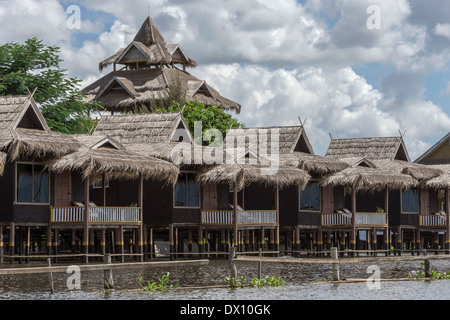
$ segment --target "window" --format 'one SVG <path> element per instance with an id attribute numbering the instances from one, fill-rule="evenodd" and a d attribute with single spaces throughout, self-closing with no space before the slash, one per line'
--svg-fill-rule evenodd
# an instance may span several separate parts
<path id="1" fill-rule="evenodd" d="M 320 211 L 321 206 L 320 205 L 320 197 L 321 199 L 320 187 L 317 182 L 310 182 L 305 188 L 304 190 L 300 191 L 300 202 L 299 207 L 301 211 Z"/>
<path id="2" fill-rule="evenodd" d="M 44 167 L 42 165 L 24 164 L 17 164 L 17 179 L 16 183 L 17 191 L 17 203 L 24 203 L 49 204 L 49 177 L 48 173 L 43 171 Z"/>
<path id="3" fill-rule="evenodd" d="M 199 186 L 195 181 L 195 173 L 182 173 L 179 177 L 177 183 L 174 188 L 174 207 L 194 207 L 196 208 L 200 206 L 200 201 L 199 197 L 200 193 Z"/>
<path id="4" fill-rule="evenodd" d="M 401 196 L 402 213 L 418 213 L 418 193 L 417 189 L 407 189 L 402 191 Z"/>

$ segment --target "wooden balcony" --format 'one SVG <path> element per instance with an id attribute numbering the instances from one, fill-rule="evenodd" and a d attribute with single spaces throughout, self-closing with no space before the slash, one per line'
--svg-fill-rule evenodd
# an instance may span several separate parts
<path id="1" fill-rule="evenodd" d="M 112 223 L 120 224 L 140 224 L 140 208 L 136 207 L 89 207 L 89 224 L 97 224 Z M 85 212 L 85 207 L 51 207 L 51 223 L 80 223 L 84 222 Z"/>
<path id="2" fill-rule="evenodd" d="M 387 213 L 355 213 L 355 226 L 383 226 L 387 226 Z M 329 213 L 321 215 L 321 225 L 325 227 L 344 226 L 352 226 L 352 213 Z"/>
<path id="3" fill-rule="evenodd" d="M 433 227 L 442 228 L 447 226 L 447 216 L 437 215 L 419 215 L 419 226 L 422 227 Z"/>
<path id="4" fill-rule="evenodd" d="M 277 210 L 252 210 L 250 211 L 237 211 L 237 225 L 277 225 Z M 234 222 L 234 211 L 216 211 L 201 211 L 201 224 L 212 225 L 217 225 L 232 226 Z"/>

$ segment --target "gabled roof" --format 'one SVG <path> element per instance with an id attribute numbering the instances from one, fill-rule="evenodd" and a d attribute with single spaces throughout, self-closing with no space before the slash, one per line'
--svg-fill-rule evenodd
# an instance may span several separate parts
<path id="1" fill-rule="evenodd" d="M 77 149 L 79 144 L 72 136 L 64 134 L 51 132 L 34 99 L 30 96 L 8 96 L 4 97 L 0 97 L 0 151 L 6 153 L 11 161 L 16 160 L 21 157 L 45 158 L 62 156 Z"/>
<path id="2" fill-rule="evenodd" d="M 42 131 L 51 132 L 35 101 L 30 96 L 4 96 L 0 98 L 0 129 L 11 129 L 22 128 L 44 130 Z"/>
<path id="3" fill-rule="evenodd" d="M 154 113 L 150 114 L 143 114 L 108 116 L 102 117 L 95 130 L 94 135 L 106 135 L 121 142 L 123 145 L 156 142 L 170 142 L 174 137 L 174 133 L 181 128 L 188 137 L 189 142 L 193 141 L 187 125 L 184 119 L 180 113 L 169 113 L 161 114 Z"/>
<path id="4" fill-rule="evenodd" d="M 101 62 L 100 61 L 99 68 L 101 72 L 106 66 L 113 64 L 132 64 L 138 61 L 140 62 L 144 62 L 148 65 L 154 65 L 178 63 L 182 63 L 189 67 L 196 67 L 197 63 L 192 59 L 188 57 L 178 44 L 167 44 L 164 38 L 151 17 L 148 17 L 144 22 L 132 42 L 125 48 L 120 49 L 117 53 Z M 143 54 L 136 60 L 123 60 L 134 47 Z"/>
<path id="5" fill-rule="evenodd" d="M 408 153 L 402 137 L 378 137 L 374 138 L 360 138 L 338 139 L 333 139 L 330 144 L 326 153 L 326 156 L 338 159 L 364 157 L 371 160 L 399 160 L 410 161 Z"/>
<path id="6" fill-rule="evenodd" d="M 417 163 L 430 164 L 450 164 L 450 158 L 446 157 L 447 156 L 441 157 L 439 157 L 435 159 L 431 159 L 430 155 L 431 156 L 442 147 L 450 145 L 450 132 L 449 132 L 433 146 L 413 162 Z"/>
<path id="7" fill-rule="evenodd" d="M 295 152 L 301 152 L 310 154 L 314 154 L 313 149 L 307 137 L 303 126 L 279 126 L 275 127 L 245 128 L 231 129 L 227 131 L 227 139 L 235 138 L 235 144 L 243 143 L 245 140 L 245 146 L 253 150 L 261 150 L 261 146 L 267 147 L 262 151 L 272 154 L 272 140 L 277 141 L 278 140 L 278 150 L 275 150 L 280 154 L 287 154 Z M 260 145 L 260 141 L 259 138 L 263 139 L 267 136 L 267 144 L 263 141 L 263 145 Z M 276 139 L 275 135 L 279 135 L 277 140 Z"/>

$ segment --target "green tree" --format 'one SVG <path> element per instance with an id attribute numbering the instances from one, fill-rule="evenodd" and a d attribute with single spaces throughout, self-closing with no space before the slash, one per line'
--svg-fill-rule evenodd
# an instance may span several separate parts
<path id="1" fill-rule="evenodd" d="M 29 90 L 37 89 L 33 97 L 40 106 L 49 126 L 53 131 L 65 133 L 85 133 L 90 131 L 94 123 L 89 114 L 102 108 L 98 103 L 86 103 L 82 101 L 84 97 L 79 88 L 81 80 L 67 76 L 67 70 L 60 67 L 61 60 L 59 56 L 60 48 L 55 46 L 47 46 L 36 38 L 29 38 L 24 44 L 10 43 L 0 46 L 0 96 L 27 95 Z"/>
<path id="2" fill-rule="evenodd" d="M 224 140 L 228 129 L 243 128 L 244 124 L 240 122 L 230 114 L 215 105 L 211 106 L 207 106 L 197 101 L 190 102 L 186 101 L 183 108 L 178 103 L 174 102 L 169 108 L 161 108 L 156 110 L 156 113 L 177 112 L 183 111 L 183 115 L 190 130 L 194 136 L 195 122 L 202 122 L 202 139 L 201 143 L 205 145 L 213 144 L 214 139 L 204 134 L 210 129 L 218 129 L 221 133 Z M 200 141 L 196 142 L 200 144 Z"/>

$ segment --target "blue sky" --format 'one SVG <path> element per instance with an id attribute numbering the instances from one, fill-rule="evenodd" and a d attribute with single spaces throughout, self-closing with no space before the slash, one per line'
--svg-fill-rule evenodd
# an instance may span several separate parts
<path id="1" fill-rule="evenodd" d="M 450 78 L 447 71 L 450 58 L 450 8 L 445 0 L 270 0 L 226 1 L 204 0 L 147 0 L 130 2 L 118 0 L 103 1 L 71 0 L 0 0 L 0 43 L 11 41 L 21 42 L 35 35 L 46 43 L 61 46 L 61 56 L 70 75 L 82 79 L 85 86 L 112 70 L 98 71 L 98 63 L 113 54 L 132 39 L 149 12 L 168 43 L 179 43 L 187 53 L 200 64 L 188 72 L 208 82 L 225 96 L 242 104 L 242 113 L 236 116 L 249 126 L 298 125 L 297 116 L 308 120 L 305 128 L 317 154 L 324 154 L 329 142 L 329 132 L 336 138 L 398 135 L 398 131 L 406 131 L 405 140 L 410 155 L 413 160 L 423 153 L 450 130 Z M 79 6 L 81 15 L 81 30 L 70 30 L 65 23 L 70 16 L 66 11 L 70 5 Z M 368 29 L 366 23 L 370 16 L 366 9 L 373 4 L 380 9 L 380 29 Z"/>

